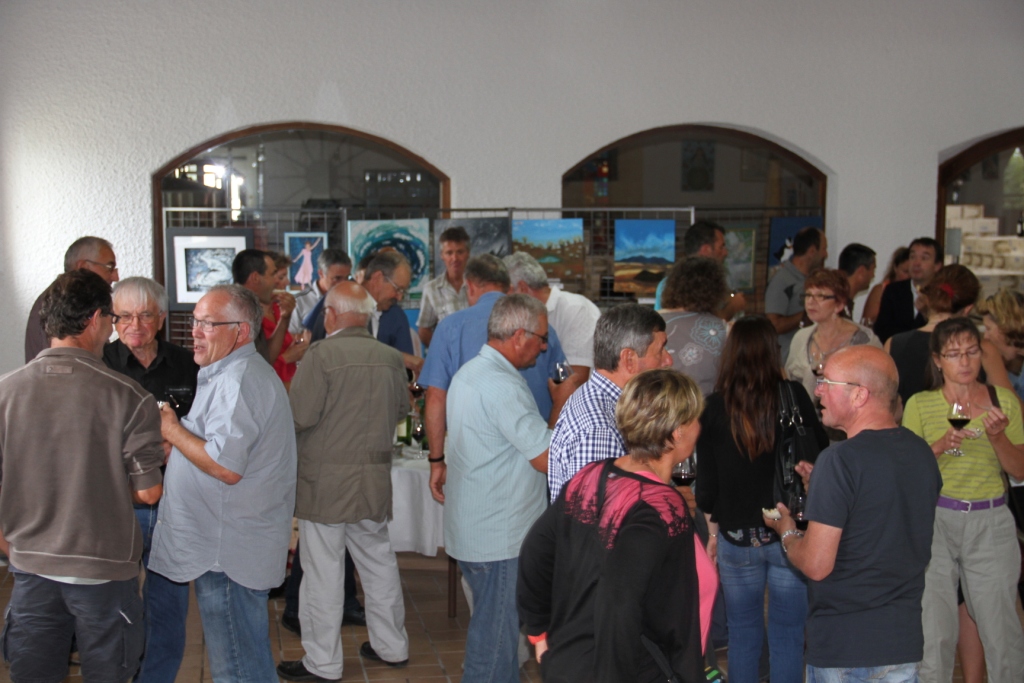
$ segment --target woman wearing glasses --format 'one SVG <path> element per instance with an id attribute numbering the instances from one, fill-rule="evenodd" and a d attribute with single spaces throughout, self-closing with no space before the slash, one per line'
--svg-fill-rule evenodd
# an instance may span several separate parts
<path id="1" fill-rule="evenodd" d="M 804 283 L 804 306 L 807 316 L 814 324 L 796 332 L 792 340 L 785 369 L 789 378 L 800 382 L 809 395 L 813 395 L 816 380 L 829 357 L 840 348 L 853 345 L 868 344 L 881 348 L 881 343 L 871 329 L 855 323 L 841 316 L 850 297 L 850 289 L 847 277 L 841 270 L 819 269 L 809 274 Z"/>
<path id="2" fill-rule="evenodd" d="M 717 560 L 725 600 L 729 634 L 728 672 L 731 683 L 756 683 L 765 629 L 765 588 L 768 587 L 768 637 L 772 683 L 800 683 L 804 676 L 803 658 L 807 595 L 805 579 L 789 562 L 774 531 L 764 526 L 762 509 L 776 507 L 773 491 L 777 441 L 781 432 L 778 418 L 780 390 L 790 386 L 805 425 L 814 432 L 820 448 L 829 445 L 810 398 L 797 382 L 783 380 L 777 332 L 770 322 L 762 316 L 747 316 L 735 322 L 723 349 L 721 371 L 702 417 L 698 446 L 696 502 L 707 518 L 710 535 L 707 552 Z"/>
<path id="3" fill-rule="evenodd" d="M 943 486 L 936 510 L 931 560 L 926 575 L 922 604 L 925 647 L 921 670 L 922 680 L 951 680 L 958 629 L 957 587 L 959 582 L 969 612 L 977 623 L 990 682 L 1024 681 L 1024 633 L 1015 609 L 1017 580 L 1020 573 L 1020 555 L 1013 518 L 1007 508 L 1002 472 L 1024 479 L 1024 432 L 1019 401 L 1012 391 L 979 382 L 982 360 L 981 336 L 970 319 L 959 317 L 943 321 L 931 332 L 928 389 L 909 398 L 902 424 L 931 444 L 942 474 Z"/>

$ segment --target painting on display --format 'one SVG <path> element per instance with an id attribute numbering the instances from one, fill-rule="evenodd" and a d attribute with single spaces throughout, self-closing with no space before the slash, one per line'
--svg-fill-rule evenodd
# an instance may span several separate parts
<path id="1" fill-rule="evenodd" d="M 470 236 L 470 256 L 474 256 L 489 253 L 501 258 L 512 253 L 512 233 L 508 216 L 455 219 L 434 219 L 434 276 L 440 276 L 446 271 L 441 255 L 440 235 L 446 230 L 453 227 L 463 227 Z"/>
<path id="2" fill-rule="evenodd" d="M 422 287 L 430 277 L 429 264 L 429 218 L 417 219 L 365 220 L 348 221 L 348 252 L 354 263 L 358 263 L 365 255 L 386 248 L 391 248 L 402 254 L 408 261 L 412 270 L 412 279 L 408 295 L 410 299 L 418 299 L 422 293 Z"/>
<path id="3" fill-rule="evenodd" d="M 675 261 L 675 238 L 676 222 L 670 219 L 654 220 L 630 219 L 619 219 L 615 221 L 614 282 L 614 291 L 642 296 L 653 296 L 658 284 Z"/>
<path id="4" fill-rule="evenodd" d="M 328 234 L 324 232 L 285 232 L 284 237 L 285 254 L 292 260 L 289 269 L 289 284 L 298 286 L 304 289 L 309 287 L 317 278 L 317 263 L 320 255 L 328 245 Z"/>
<path id="5" fill-rule="evenodd" d="M 690 192 L 714 191 L 715 164 L 715 143 L 711 141 L 687 141 L 682 143 L 681 191 Z"/>
<path id="6" fill-rule="evenodd" d="M 231 267 L 237 253 L 253 246 L 253 234 L 252 229 L 166 228 L 166 269 L 170 310 L 191 311 L 206 292 L 215 285 L 232 284 L 233 280 Z"/>
<path id="7" fill-rule="evenodd" d="M 534 257 L 545 270 L 549 279 L 556 279 L 564 281 L 582 279 L 584 262 L 583 223 L 581 217 L 570 219 L 525 219 L 513 221 L 512 234 L 514 251 L 527 253 Z"/>
<path id="8" fill-rule="evenodd" d="M 757 228 L 753 222 L 749 227 L 728 228 L 725 233 L 725 239 L 728 255 L 724 263 L 730 288 L 734 290 L 745 290 L 749 291 L 754 289 L 755 239 Z"/>
<path id="9" fill-rule="evenodd" d="M 822 230 L 823 224 L 823 218 L 819 215 L 809 217 L 778 217 L 770 219 L 768 261 L 769 273 L 769 279 L 779 265 L 791 257 L 793 252 L 792 243 L 793 238 L 803 227 L 815 227 Z"/>

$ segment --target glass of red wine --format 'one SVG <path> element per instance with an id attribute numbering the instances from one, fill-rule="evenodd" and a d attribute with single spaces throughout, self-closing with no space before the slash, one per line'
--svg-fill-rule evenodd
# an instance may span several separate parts
<path id="1" fill-rule="evenodd" d="M 691 457 L 675 465 L 672 471 L 671 475 L 673 482 L 676 486 L 692 486 L 696 478 L 696 473 L 695 464 L 691 455 Z"/>
<path id="2" fill-rule="evenodd" d="M 968 425 L 971 420 L 970 413 L 970 404 L 964 400 L 964 402 L 954 401 L 950 406 L 947 415 L 947 419 L 951 426 L 956 430 L 962 430 Z M 965 455 L 961 448 L 955 447 L 956 448 L 946 449 L 944 453 L 955 457 L 959 457 Z"/>

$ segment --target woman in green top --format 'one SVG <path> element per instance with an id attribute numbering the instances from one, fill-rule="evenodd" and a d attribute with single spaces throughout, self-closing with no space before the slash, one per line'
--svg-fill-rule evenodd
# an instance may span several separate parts
<path id="1" fill-rule="evenodd" d="M 1003 388 L 991 389 L 977 380 L 981 365 L 981 336 L 968 318 L 952 318 L 939 324 L 931 334 L 930 389 L 909 398 L 902 424 L 932 445 L 944 480 L 936 511 L 931 560 L 926 574 L 922 610 L 925 646 L 921 669 L 921 680 L 951 680 L 957 634 L 957 584 L 961 586 L 968 609 L 977 623 L 984 649 L 989 682 L 1024 680 L 1024 633 L 1015 609 L 1016 585 L 1020 570 L 1020 556 L 1013 519 L 1007 508 L 1002 470 L 1017 478 L 1024 476 L 1024 432 L 1019 402 L 1013 392 Z M 953 428 L 947 418 L 952 402 L 962 404 L 971 422 L 959 429 Z M 951 454 L 954 449 L 962 450 L 963 456 Z"/>

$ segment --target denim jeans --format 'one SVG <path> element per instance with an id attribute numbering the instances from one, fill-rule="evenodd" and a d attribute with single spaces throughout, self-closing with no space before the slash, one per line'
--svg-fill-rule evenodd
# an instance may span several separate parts
<path id="1" fill-rule="evenodd" d="M 147 572 L 143 588 L 145 639 L 146 644 L 141 666 L 135 680 L 141 683 L 173 683 L 175 679 L 183 657 L 186 637 L 186 620 L 189 596 L 188 584 L 174 582 L 154 572 Z M 148 567 L 152 537 L 158 514 L 158 506 L 135 507 L 135 513 L 143 533 L 143 564 Z"/>
<path id="2" fill-rule="evenodd" d="M 211 678 L 218 683 L 279 683 L 271 650 L 268 614 L 268 590 L 253 590 L 240 585 L 221 572 L 208 571 L 195 579 L 194 583 L 211 671 Z"/>
<path id="3" fill-rule="evenodd" d="M 464 668 L 462 680 L 474 683 L 518 683 L 519 673 L 517 652 L 519 632 L 519 622 L 515 601 L 518 570 L 518 557 L 506 560 L 482 563 L 459 561 L 460 568 L 473 593 L 473 610 L 467 632 Z"/>
<path id="4" fill-rule="evenodd" d="M 758 679 L 758 665 L 765 631 L 764 616 L 764 597 L 766 584 L 769 592 L 768 621 L 768 638 L 770 657 L 770 678 L 773 683 L 801 683 L 803 676 L 804 627 L 807 613 L 807 590 L 805 580 L 786 559 L 779 543 L 772 543 L 758 547 L 739 547 L 721 539 L 718 545 L 718 565 L 722 590 L 725 596 L 729 633 L 728 670 L 730 683 L 756 683 Z"/>
<path id="5" fill-rule="evenodd" d="M 906 664 L 858 668 L 818 668 L 808 665 L 806 669 L 806 683 L 918 683 L 918 663 L 908 663 Z"/>

